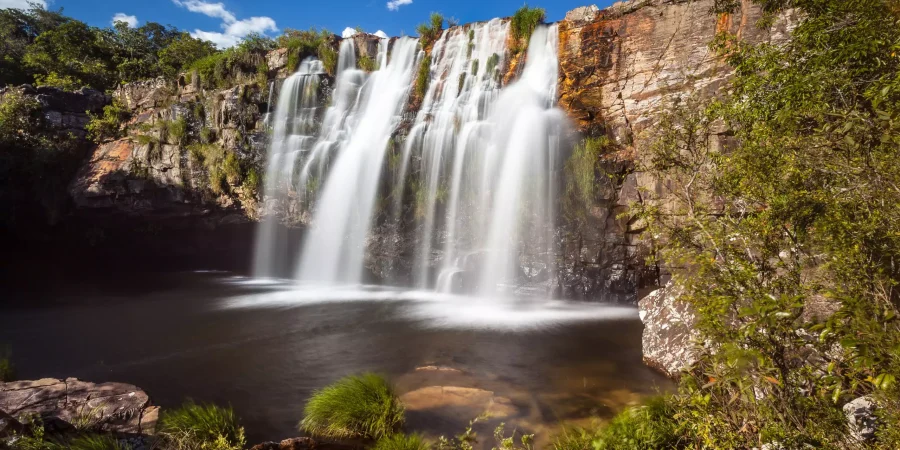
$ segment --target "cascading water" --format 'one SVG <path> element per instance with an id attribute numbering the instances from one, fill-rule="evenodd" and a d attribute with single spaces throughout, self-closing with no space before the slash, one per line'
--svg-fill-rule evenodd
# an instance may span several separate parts
<path id="1" fill-rule="evenodd" d="M 308 152 L 314 139 L 316 117 L 319 109 L 318 93 L 321 77 L 325 73 L 321 61 L 309 59 L 303 62 L 297 72 L 285 80 L 282 86 L 274 117 L 270 114 L 267 120 L 269 126 L 273 127 L 267 164 L 265 197 L 270 208 L 276 209 L 285 204 L 284 200 L 296 194 L 293 184 L 295 162 L 302 153 Z M 257 232 L 257 239 L 254 260 L 254 275 L 258 277 L 271 277 L 281 273 L 281 269 L 285 266 L 288 253 L 285 247 L 287 241 L 286 232 L 276 221 L 279 211 L 267 211 L 262 220 Z"/>
<path id="2" fill-rule="evenodd" d="M 365 252 L 364 244 L 369 230 L 386 148 L 391 135 L 400 122 L 404 106 L 407 102 L 415 70 L 418 40 L 402 38 L 393 43 L 391 58 L 387 61 L 387 39 L 382 39 L 378 60 L 384 65 L 367 77 L 345 119 L 342 136 L 333 165 L 329 170 L 321 193 L 316 203 L 316 212 L 312 227 L 307 234 L 301 253 L 297 278 L 303 281 L 329 283 L 358 283 L 362 275 Z M 341 101 L 339 86 L 334 95 Z"/>
<path id="3" fill-rule="evenodd" d="M 346 38 L 341 45 L 336 82 L 330 107 L 323 111 L 298 106 L 318 101 L 314 88 L 289 87 L 305 76 L 311 84 L 314 70 L 307 66 L 284 83 L 273 120 L 275 128 L 269 158 L 266 198 L 288 195 L 306 202 L 314 214 L 300 252 L 293 278 L 301 281 L 334 284 L 359 283 L 363 272 L 366 240 L 372 232 L 376 203 L 390 205 L 395 228 L 415 238 L 413 281 L 417 286 L 449 292 L 464 291 L 490 297 L 515 286 L 544 283 L 555 274 L 554 201 L 560 157 L 560 145 L 566 124 L 564 114 L 554 107 L 556 98 L 558 36 L 556 26 L 540 27 L 531 36 L 525 66 L 518 81 L 501 89 L 501 72 L 506 63 L 509 22 L 497 19 L 488 22 L 447 29 L 433 47 L 429 84 L 403 146 L 399 162 L 392 161 L 394 187 L 382 198 L 385 157 L 400 125 L 414 79 L 415 67 L 424 55 L 415 40 L 404 38 L 394 41 L 388 58 L 389 41 L 382 38 L 377 59 L 379 70 L 369 74 L 357 69 L 353 41 Z M 256 265 L 258 275 L 271 275 L 284 259 L 279 253 L 285 246 L 272 221 L 265 221 L 260 229 Z M 403 212 L 415 209 L 414 219 Z M 318 130 L 311 132 L 320 117 Z"/>

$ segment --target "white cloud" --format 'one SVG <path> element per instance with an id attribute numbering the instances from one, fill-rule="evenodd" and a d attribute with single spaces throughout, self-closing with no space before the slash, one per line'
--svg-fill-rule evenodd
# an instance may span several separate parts
<path id="1" fill-rule="evenodd" d="M 346 27 L 341 34 L 342 38 L 348 38 L 352 37 L 358 33 L 355 29 L 350 27 Z"/>
<path id="2" fill-rule="evenodd" d="M 183 7 L 190 11 L 206 15 L 210 17 L 222 19 L 225 23 L 232 23 L 237 21 L 237 20 L 234 14 L 226 9 L 224 3 L 213 3 L 200 0 L 172 0 L 177 5 Z"/>
<path id="3" fill-rule="evenodd" d="M 221 24 L 222 32 L 195 29 L 190 35 L 195 38 L 210 41 L 220 48 L 227 48 L 232 47 L 239 43 L 241 39 L 252 33 L 264 34 L 268 32 L 277 32 L 278 28 L 275 21 L 269 17 L 251 17 L 247 19 L 238 20 L 234 13 L 228 10 L 223 3 L 212 3 L 199 0 L 171 0 L 177 5 L 190 11 L 221 19 L 223 23 Z"/>
<path id="4" fill-rule="evenodd" d="M 412 4 L 414 0 L 391 0 L 386 3 L 388 9 L 392 11 L 396 11 L 398 10 L 400 6 Z"/>
<path id="5" fill-rule="evenodd" d="M 243 37 L 252 33 L 263 33 L 271 31 L 279 31 L 274 20 L 268 17 L 250 17 L 252 18 L 242 20 L 229 24 L 225 28 L 225 34 L 235 36 Z"/>
<path id="6" fill-rule="evenodd" d="M 30 7 L 29 0 L 0 0 L 0 9 L 14 8 L 19 9 L 27 9 Z M 47 7 L 47 2 L 44 0 L 33 0 L 33 3 L 36 3 L 41 6 Z"/>
<path id="7" fill-rule="evenodd" d="M 138 25 L 138 20 L 136 16 L 132 15 L 127 15 L 123 13 L 118 13 L 113 16 L 111 23 L 113 26 L 117 22 L 125 22 L 129 28 L 134 28 Z"/>
<path id="8" fill-rule="evenodd" d="M 379 30 L 375 32 L 374 35 L 379 37 L 382 38 L 387 38 L 389 37 L 383 30 Z"/>
<path id="9" fill-rule="evenodd" d="M 213 43 L 219 48 L 229 48 L 237 45 L 240 41 L 239 37 L 227 35 L 223 33 L 203 31 L 198 29 L 190 33 L 191 36 L 197 39 L 205 40 Z"/>

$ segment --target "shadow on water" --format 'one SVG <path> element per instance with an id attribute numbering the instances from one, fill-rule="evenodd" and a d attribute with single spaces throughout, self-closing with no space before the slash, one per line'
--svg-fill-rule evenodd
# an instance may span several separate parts
<path id="1" fill-rule="evenodd" d="M 41 302 L 12 302 L 0 307 L 0 342 L 10 344 L 22 379 L 75 377 L 94 382 L 113 381 L 132 383 L 148 391 L 153 402 L 166 408 L 178 405 L 187 398 L 232 405 L 246 425 L 250 442 L 293 437 L 304 406 L 311 393 L 345 375 L 371 370 L 388 375 L 411 400 L 425 388 L 448 385 L 447 393 L 498 406 L 514 426 L 547 434 L 562 421 L 588 422 L 595 417 L 606 417 L 647 395 L 670 388 L 670 384 L 641 363 L 640 343 L 641 327 L 634 310 L 564 303 L 488 309 L 481 302 L 461 303 L 451 298 L 421 298 L 415 293 L 356 290 L 337 295 L 278 285 L 248 282 L 220 272 L 194 272 L 125 278 L 128 289 L 114 287 L 116 280 L 81 281 L 66 288 L 59 286 Z M 426 395 L 423 408 L 409 413 L 410 425 L 432 435 L 460 433 L 476 412 L 454 403 L 453 397 L 444 398 L 430 411 Z"/>

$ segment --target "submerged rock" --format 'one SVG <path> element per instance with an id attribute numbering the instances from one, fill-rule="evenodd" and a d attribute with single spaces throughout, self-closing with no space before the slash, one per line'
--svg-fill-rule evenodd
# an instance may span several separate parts
<path id="1" fill-rule="evenodd" d="M 147 394 L 135 386 L 121 383 L 91 383 L 72 378 L 63 380 L 47 378 L 42 380 L 0 383 L 0 410 L 22 422 L 27 417 L 39 416 L 47 426 L 57 430 L 78 429 L 89 429 L 117 433 L 155 435 L 159 408 L 151 405 Z"/>
<path id="2" fill-rule="evenodd" d="M 698 360 L 698 352 L 695 342 L 697 335 L 695 328 L 696 316 L 690 305 L 679 300 L 681 289 L 671 282 L 663 288 L 654 291 L 639 301 L 639 316 L 644 325 L 642 344 L 643 359 L 645 363 L 672 378 L 678 378 L 681 372 L 687 369 Z"/>

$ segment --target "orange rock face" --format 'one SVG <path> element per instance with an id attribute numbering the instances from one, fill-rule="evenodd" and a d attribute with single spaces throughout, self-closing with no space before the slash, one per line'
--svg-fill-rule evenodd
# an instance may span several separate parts
<path id="1" fill-rule="evenodd" d="M 711 12 L 713 0 L 684 1 L 672 0 L 633 0 L 618 3 L 595 14 L 569 14 L 575 18 L 562 21 L 559 26 L 560 42 L 559 105 L 569 113 L 579 130 L 593 134 L 606 131 L 621 145 L 639 144 L 644 131 L 653 126 L 655 119 L 674 98 L 695 92 L 714 94 L 725 85 L 731 71 L 709 46 L 718 31 L 729 31 L 753 42 L 784 39 L 787 35 L 788 21 L 782 20 L 770 29 L 760 29 L 755 26 L 762 12 L 748 2 L 734 15 L 716 15 Z"/>

